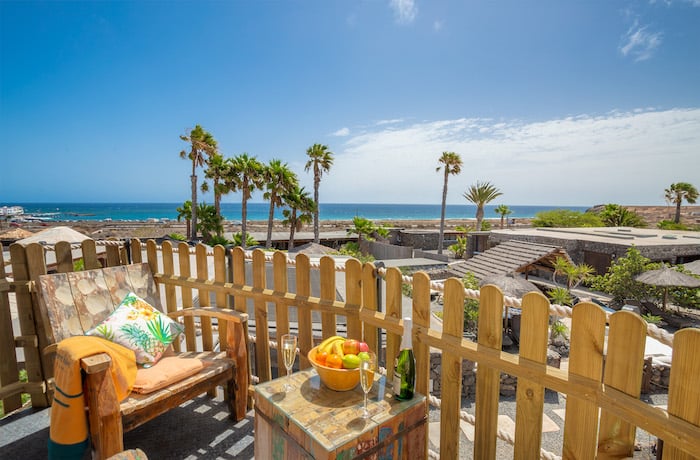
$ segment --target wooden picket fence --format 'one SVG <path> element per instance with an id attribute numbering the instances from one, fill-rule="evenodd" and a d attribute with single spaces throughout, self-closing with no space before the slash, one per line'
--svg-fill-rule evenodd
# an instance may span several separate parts
<path id="1" fill-rule="evenodd" d="M 457 278 L 444 282 L 443 331 L 430 329 L 430 279 L 422 272 L 412 278 L 413 341 L 417 364 L 417 392 L 429 394 L 430 348 L 442 351 L 440 459 L 459 459 L 462 367 L 463 358 L 478 363 L 473 459 L 495 459 L 498 433 L 499 388 L 501 371 L 518 377 L 514 445 L 515 458 L 536 458 L 551 456 L 540 448 L 545 388 L 568 396 L 561 454 L 565 458 L 618 458 L 633 455 L 636 426 L 665 441 L 663 459 L 692 458 L 700 452 L 700 330 L 688 329 L 675 333 L 667 411 L 639 401 L 647 326 L 639 316 L 628 312 L 616 312 L 608 318 L 599 306 L 585 302 L 573 307 L 570 358 L 568 372 L 546 365 L 550 304 L 544 296 L 532 292 L 523 298 L 520 350 L 518 356 L 501 351 L 504 298 L 498 287 L 486 286 L 481 289 L 477 343 L 463 338 L 463 305 L 466 292 Z M 217 307 L 231 304 L 236 310 L 247 311 L 251 302 L 255 327 L 252 367 L 261 383 L 272 377 L 269 313 L 275 309 L 275 338 L 297 327 L 301 369 L 310 366 L 305 356 L 314 343 L 311 311 L 320 312 L 322 337 L 336 334 L 338 324 L 345 324 L 348 337 L 362 337 L 372 349 L 384 351 L 389 358 L 396 355 L 404 332 L 401 311 L 403 277 L 397 268 L 386 269 L 386 302 L 382 312 L 377 311 L 377 271 L 373 264 L 350 259 L 339 270 L 334 259 L 325 255 L 317 264 L 301 253 L 291 262 L 283 252 L 252 251 L 252 258 L 238 247 L 227 252 L 223 247 L 196 246 L 148 243 L 132 240 L 129 245 L 107 245 L 104 263 L 109 266 L 147 260 L 160 287 L 162 303 L 168 311 L 194 306 L 196 292 L 200 306 L 209 306 L 212 295 Z M 33 280 L 46 271 L 43 247 L 11 245 L 12 280 L 7 280 L 0 255 L 0 395 L 7 410 L 16 407 L 20 392 L 30 393 L 34 407 L 44 407 L 50 399 L 41 351 L 47 344 L 45 314 L 37 303 Z M 57 272 L 73 271 L 71 248 L 67 243 L 55 246 Z M 99 267 L 95 242 L 88 239 L 81 247 L 86 269 Z M 17 382 L 18 365 L 14 360 L 14 347 L 23 347 L 29 383 Z M 8 293 L 16 296 L 21 332 L 13 331 L 9 318 Z M 217 330 L 211 324 L 200 324 L 203 346 L 214 347 Z M 319 297 L 311 296 L 311 271 L 320 271 Z M 336 276 L 345 276 L 345 300 L 336 300 Z M 295 268 L 295 287 L 289 290 L 287 271 L 290 262 Z M 195 340 L 194 325 L 188 325 L 186 340 Z M 290 324 L 289 312 L 296 313 L 297 324 Z M 384 333 L 387 340 L 379 343 L 377 331 Z M 265 279 L 271 263 L 272 280 Z"/>

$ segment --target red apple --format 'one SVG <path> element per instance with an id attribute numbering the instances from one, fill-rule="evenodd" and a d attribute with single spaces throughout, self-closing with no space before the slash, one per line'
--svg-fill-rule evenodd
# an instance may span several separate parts
<path id="1" fill-rule="evenodd" d="M 360 352 L 369 352 L 370 350 L 368 345 L 364 342 L 359 342 L 359 348 Z"/>
<path id="2" fill-rule="evenodd" d="M 353 339 L 348 339 L 343 342 L 343 353 L 346 354 L 352 354 L 356 355 L 360 351 L 359 348 L 359 343 L 357 340 Z"/>

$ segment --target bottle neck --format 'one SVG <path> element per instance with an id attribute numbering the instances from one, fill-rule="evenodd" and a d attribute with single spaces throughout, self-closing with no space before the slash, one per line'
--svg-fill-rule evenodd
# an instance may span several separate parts
<path id="1" fill-rule="evenodd" d="M 400 349 L 412 349 L 412 320 L 409 318 L 404 318 L 403 323 L 404 330 Z"/>

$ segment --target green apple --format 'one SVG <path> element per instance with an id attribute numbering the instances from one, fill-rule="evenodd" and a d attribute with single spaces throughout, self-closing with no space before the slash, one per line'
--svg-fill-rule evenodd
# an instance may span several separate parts
<path id="1" fill-rule="evenodd" d="M 348 369 L 355 369 L 359 367 L 360 363 L 360 358 L 356 355 L 351 353 L 349 354 L 345 354 L 343 358 L 342 357 L 342 362 L 343 368 Z"/>

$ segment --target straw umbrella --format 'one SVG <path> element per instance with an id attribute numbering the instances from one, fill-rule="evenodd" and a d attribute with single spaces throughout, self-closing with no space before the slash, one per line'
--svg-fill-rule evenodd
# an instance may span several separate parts
<path id="1" fill-rule="evenodd" d="M 526 294 L 530 292 L 540 292 L 538 288 L 532 283 L 518 276 L 514 273 L 508 273 L 510 274 L 496 275 L 490 275 L 484 278 L 480 282 L 480 286 L 489 285 L 494 285 L 500 288 L 504 294 L 513 297 L 521 298 Z M 505 311 L 504 328 L 508 329 L 507 325 L 509 320 L 509 308 L 506 304 Z M 511 331 L 515 334 L 515 339 L 519 341 L 519 326 L 512 329 L 518 329 L 517 332 L 515 330 Z"/>
<path id="2" fill-rule="evenodd" d="M 700 280 L 691 276 L 672 269 L 666 266 L 662 268 L 645 272 L 637 276 L 635 280 L 645 284 L 664 288 L 663 305 L 663 310 L 666 311 L 668 292 L 668 287 L 678 287 L 693 288 L 700 287 Z"/>
<path id="3" fill-rule="evenodd" d="M 695 260 L 695 261 L 684 264 L 683 267 L 687 270 L 696 275 L 700 275 L 700 260 Z"/>

